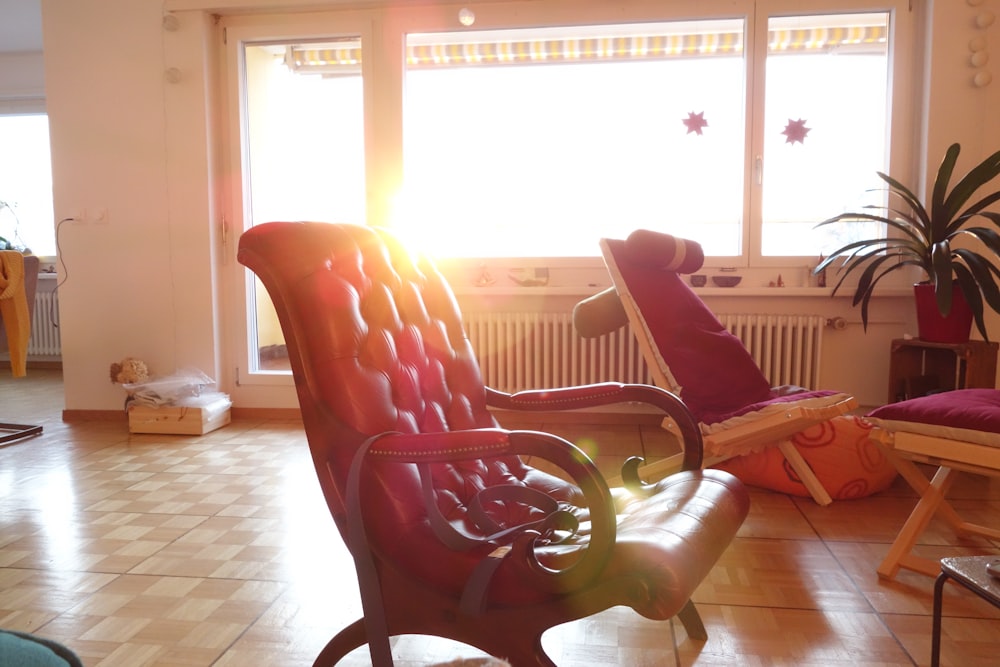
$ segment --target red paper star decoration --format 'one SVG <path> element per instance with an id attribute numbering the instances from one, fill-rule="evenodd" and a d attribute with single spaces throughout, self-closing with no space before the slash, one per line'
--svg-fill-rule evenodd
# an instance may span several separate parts
<path id="1" fill-rule="evenodd" d="M 812 128 L 807 128 L 805 125 L 805 121 L 801 119 L 793 121 L 790 118 L 782 134 L 786 135 L 786 143 L 803 143 L 804 139 L 810 130 Z"/>
<path id="2" fill-rule="evenodd" d="M 704 112 L 694 113 L 695 112 L 690 112 L 687 118 L 682 121 L 687 128 L 687 133 L 689 134 L 693 132 L 699 135 L 703 134 L 702 129 L 708 125 L 707 121 L 704 118 Z"/>

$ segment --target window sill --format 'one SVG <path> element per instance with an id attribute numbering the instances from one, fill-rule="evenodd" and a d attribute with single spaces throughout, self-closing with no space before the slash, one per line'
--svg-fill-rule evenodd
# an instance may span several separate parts
<path id="1" fill-rule="evenodd" d="M 605 284 L 520 286 L 516 285 L 494 285 L 479 287 L 471 285 L 454 285 L 454 293 L 459 296 L 571 296 L 583 298 L 596 294 L 610 287 L 610 283 Z M 701 297 L 766 297 L 771 298 L 794 297 L 822 297 L 851 298 L 854 294 L 852 289 L 841 289 L 835 296 L 831 287 L 747 287 L 737 286 L 732 288 L 716 287 L 692 287 L 693 292 Z M 874 298 L 885 297 L 912 297 L 912 287 L 887 287 L 875 291 Z"/>
<path id="2" fill-rule="evenodd" d="M 714 287 L 692 288 L 694 292 L 700 296 L 713 296 L 782 297 L 824 297 L 849 298 L 853 297 L 853 289 L 841 289 L 835 296 L 831 287 L 737 287 L 732 288 Z M 886 288 L 876 290 L 872 297 L 900 297 L 913 296 L 912 288 Z"/>

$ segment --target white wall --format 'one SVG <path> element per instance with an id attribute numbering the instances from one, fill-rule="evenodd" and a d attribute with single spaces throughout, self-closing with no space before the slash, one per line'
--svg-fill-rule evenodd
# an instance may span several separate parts
<path id="1" fill-rule="evenodd" d="M 1000 19 L 985 30 L 976 26 L 976 17 L 986 11 L 1000 16 L 1000 1 L 984 0 L 981 5 L 975 6 L 963 0 L 934 0 L 929 12 L 930 38 L 934 46 L 929 72 L 925 103 L 926 117 L 925 164 L 932 174 L 948 146 L 957 141 L 963 146 L 955 174 L 961 174 L 1000 148 L 1000 65 Z M 970 64 L 970 42 L 977 37 L 985 38 L 990 62 L 983 68 L 976 68 Z M 989 311 L 986 320 L 991 339 L 1000 339 L 1000 315 Z M 980 88 L 973 84 L 973 77 L 981 69 L 992 73 L 994 81 Z M 1000 387 L 1000 372 L 996 386 Z"/>
<path id="2" fill-rule="evenodd" d="M 122 405 L 124 393 L 108 380 L 108 365 L 129 355 L 144 359 L 157 374 L 192 365 L 217 378 L 219 370 L 219 342 L 215 293 L 216 267 L 212 221 L 208 204 L 211 194 L 206 92 L 203 63 L 205 25 L 187 25 L 185 30 L 167 32 L 162 29 L 161 2 L 150 0 L 46 0 L 43 4 L 47 104 L 53 150 L 54 203 L 56 219 L 107 210 L 107 224 L 62 224 L 59 237 L 66 268 L 59 294 L 67 410 L 113 409 Z M 185 77 L 179 84 L 167 84 L 164 73 L 168 66 L 181 68 Z"/>
<path id="3" fill-rule="evenodd" d="M 46 88 L 52 135 L 56 217 L 70 217 L 81 211 L 108 210 L 108 224 L 63 224 L 59 238 L 67 270 L 61 296 L 67 410 L 107 410 L 121 407 L 123 392 L 107 381 L 108 364 L 127 355 L 142 357 L 159 373 L 194 365 L 220 380 L 223 391 L 231 381 L 222 351 L 220 270 L 233 254 L 220 246 L 218 214 L 212 209 L 214 192 L 225 184 L 211 160 L 214 138 L 209 110 L 216 87 L 208 78 L 210 18 L 195 11 L 180 11 L 181 26 L 173 32 L 162 29 L 161 0 L 43 0 Z M 967 146 L 963 164 L 1000 147 L 996 113 L 1000 80 L 982 89 L 971 86 L 967 47 L 975 10 L 963 0 L 934 0 L 928 13 L 932 23 L 927 110 L 926 152 L 937 157 L 952 140 Z M 861 334 L 859 325 L 830 341 L 824 371 L 829 386 L 855 392 L 864 403 L 879 401 L 886 392 L 888 340 L 912 329 L 909 322 Z M 764 312 L 776 309 L 766 298 L 743 304 L 746 310 Z M 994 62 L 1000 62 L 1000 27 L 991 28 Z M 824 300 L 818 307 L 840 315 L 844 300 Z M 177 67 L 182 80 L 168 84 L 163 73 Z M 198 7 L 199 2 L 175 0 L 168 8 Z M 985 0 L 980 9 L 999 11 L 996 0 Z"/>

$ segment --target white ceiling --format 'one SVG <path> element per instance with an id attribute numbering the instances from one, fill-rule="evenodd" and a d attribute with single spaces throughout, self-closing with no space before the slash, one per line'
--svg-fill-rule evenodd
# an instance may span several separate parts
<path id="1" fill-rule="evenodd" d="M 0 0 L 0 53 L 9 52 L 42 51 L 41 7 L 41 0 Z"/>

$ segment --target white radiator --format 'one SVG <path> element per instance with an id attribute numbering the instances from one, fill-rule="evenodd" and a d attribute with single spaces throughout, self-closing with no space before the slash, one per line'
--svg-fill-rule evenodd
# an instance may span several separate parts
<path id="1" fill-rule="evenodd" d="M 40 290 L 36 291 L 30 338 L 28 346 L 28 357 L 61 357 L 61 342 L 58 315 L 58 302 L 57 291 L 47 291 Z"/>
<path id="2" fill-rule="evenodd" d="M 569 313 L 464 313 L 466 330 L 480 363 L 484 381 L 489 386 L 507 392 L 538 388 L 553 388 L 608 381 L 632 383 L 653 383 L 638 343 L 628 326 L 601 337 L 587 339 L 577 336 Z M 819 388 L 819 363 L 825 317 L 813 315 L 758 315 L 724 314 L 718 316 L 724 325 L 743 342 L 772 386 L 792 384 L 812 389 Z"/>
<path id="3" fill-rule="evenodd" d="M 795 385 L 811 389 L 821 389 L 819 377 L 823 332 L 827 322 L 824 316 L 810 315 L 727 314 L 716 315 L 727 329 L 743 342 L 772 387 L 782 385 Z"/>

